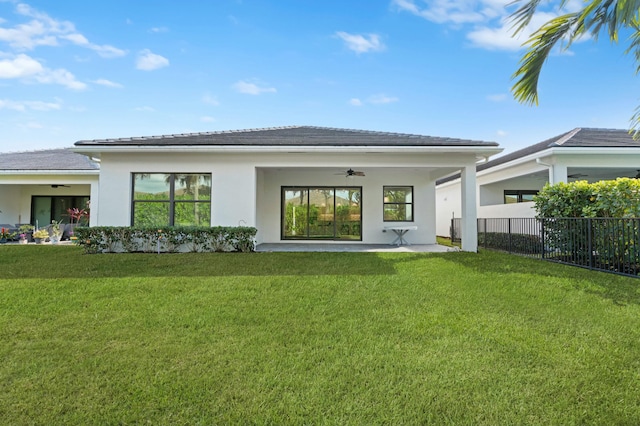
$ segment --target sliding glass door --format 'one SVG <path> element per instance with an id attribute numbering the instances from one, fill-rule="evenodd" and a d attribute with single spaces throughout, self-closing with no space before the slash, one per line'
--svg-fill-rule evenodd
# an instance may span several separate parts
<path id="1" fill-rule="evenodd" d="M 339 240 L 361 240 L 361 187 L 282 187 L 282 239 L 316 239 Z"/>
<path id="2" fill-rule="evenodd" d="M 87 209 L 89 200 L 89 196 L 32 196 L 32 201 L 31 224 L 41 227 L 49 225 L 54 220 L 64 223 L 70 223 L 70 219 L 67 210 L 70 208 Z"/>

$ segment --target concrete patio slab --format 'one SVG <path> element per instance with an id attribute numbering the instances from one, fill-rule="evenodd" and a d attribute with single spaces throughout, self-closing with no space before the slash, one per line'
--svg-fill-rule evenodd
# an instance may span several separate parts
<path id="1" fill-rule="evenodd" d="M 441 252 L 457 251 L 459 249 L 436 244 L 430 245 L 405 245 L 399 246 L 383 244 L 351 244 L 321 243 L 263 243 L 256 247 L 256 252 L 386 252 L 409 253 L 420 253 Z"/>

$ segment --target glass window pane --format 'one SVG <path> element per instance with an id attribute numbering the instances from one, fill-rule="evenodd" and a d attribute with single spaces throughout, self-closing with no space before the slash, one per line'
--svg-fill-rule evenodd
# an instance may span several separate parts
<path id="1" fill-rule="evenodd" d="M 412 187 L 384 187 L 384 203 L 412 203 Z"/>
<path id="2" fill-rule="evenodd" d="M 505 194 L 504 196 L 505 200 L 505 204 L 513 204 L 518 202 L 518 195 L 516 194 Z"/>
<path id="3" fill-rule="evenodd" d="M 360 202 L 361 196 L 361 192 L 359 188 L 337 188 L 335 194 L 336 214 L 336 236 L 340 239 L 361 240 L 361 206 Z"/>
<path id="4" fill-rule="evenodd" d="M 284 191 L 283 201 L 284 203 L 283 222 L 283 236 L 294 238 L 307 237 L 308 207 L 308 190 L 304 189 L 292 189 Z"/>
<path id="5" fill-rule="evenodd" d="M 211 192 L 211 174 L 175 174 L 175 189 L 174 191 L 176 200 L 210 200 Z"/>
<path id="6" fill-rule="evenodd" d="M 150 173 L 136 173 L 134 176 L 134 200 L 168 200 L 170 195 L 170 174 Z"/>
<path id="7" fill-rule="evenodd" d="M 169 202 L 134 202 L 134 226 L 169 226 Z"/>
<path id="8" fill-rule="evenodd" d="M 334 190 L 329 188 L 325 189 L 317 189 L 313 188 L 309 190 L 309 236 L 321 238 L 334 238 L 334 225 L 335 215 L 334 204 Z"/>
<path id="9" fill-rule="evenodd" d="M 412 221 L 411 210 L 411 205 L 405 204 L 384 204 L 384 221 Z"/>
<path id="10" fill-rule="evenodd" d="M 533 200 L 533 198 L 535 194 L 529 193 L 523 193 L 522 196 L 522 202 L 534 201 Z"/>
<path id="11" fill-rule="evenodd" d="M 174 209 L 174 226 L 210 226 L 211 222 L 210 214 L 211 210 L 211 204 L 208 202 L 176 202 Z"/>

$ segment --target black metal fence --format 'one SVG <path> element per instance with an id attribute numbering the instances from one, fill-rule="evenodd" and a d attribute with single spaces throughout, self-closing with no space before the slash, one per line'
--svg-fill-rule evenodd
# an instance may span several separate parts
<path id="1" fill-rule="evenodd" d="M 637 277 L 640 275 L 640 218 L 549 218 L 545 219 L 531 218 L 480 218 L 478 222 L 478 243 L 479 247 L 504 251 L 511 253 L 598 270 Z M 452 241 L 460 242 L 460 219 L 454 218 L 451 222 L 451 235 Z"/>

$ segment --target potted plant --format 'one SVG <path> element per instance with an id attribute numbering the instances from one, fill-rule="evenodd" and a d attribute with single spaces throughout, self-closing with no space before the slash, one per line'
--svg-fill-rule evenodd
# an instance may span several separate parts
<path id="1" fill-rule="evenodd" d="M 36 243 L 36 244 L 40 244 L 49 237 L 49 232 L 44 227 L 33 232 L 33 237 Z"/>
<path id="2" fill-rule="evenodd" d="M 62 235 L 61 224 L 62 223 L 54 220 L 53 219 L 51 226 L 51 233 L 52 231 L 50 238 L 52 244 L 58 244 Z"/>
<path id="3" fill-rule="evenodd" d="M 9 232 L 11 231 L 7 228 L 2 227 L 1 229 L 0 227 L 0 243 L 5 243 L 8 241 L 6 240 L 12 239 L 15 234 L 16 233 Z"/>
<path id="4" fill-rule="evenodd" d="M 70 219 L 70 233 L 69 231 L 70 239 L 73 241 L 77 239 L 74 235 L 74 230 L 76 226 L 78 226 L 83 218 L 87 218 L 89 214 L 86 209 L 80 209 L 75 207 L 67 209 L 67 214 Z"/>
<path id="5" fill-rule="evenodd" d="M 28 224 L 24 224 L 19 227 L 19 242 L 22 244 L 27 244 L 30 239 L 30 235 L 32 234 L 35 227 L 32 225 Z"/>

